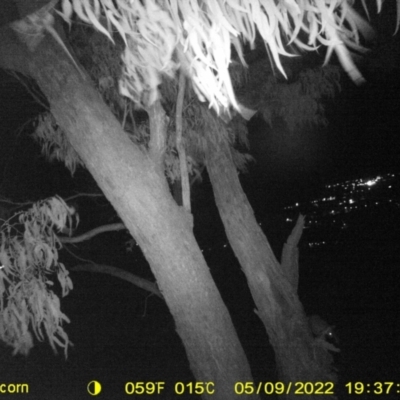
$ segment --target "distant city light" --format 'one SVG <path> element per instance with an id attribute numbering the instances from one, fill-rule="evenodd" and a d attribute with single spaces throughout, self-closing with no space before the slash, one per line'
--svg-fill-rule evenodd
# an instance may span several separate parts
<path id="1" fill-rule="evenodd" d="M 382 179 L 382 177 L 378 176 L 376 178 L 368 180 L 364 182 L 361 181 L 360 185 L 371 186 L 375 185 L 376 183 Z"/>
<path id="2" fill-rule="evenodd" d="M 377 208 L 392 205 L 400 206 L 399 198 L 397 192 L 400 180 L 400 174 L 388 174 L 366 179 L 359 178 L 332 184 L 327 184 L 319 197 L 302 203 L 297 202 L 283 208 L 291 213 L 300 207 L 307 215 L 307 220 L 305 229 L 309 228 L 308 235 L 311 235 L 308 244 L 309 247 L 316 247 L 325 245 L 329 243 L 333 244 L 338 242 L 332 239 L 315 241 L 315 236 L 319 236 L 323 239 L 325 235 L 332 238 L 332 234 L 339 231 L 353 227 L 354 223 L 353 216 L 357 218 L 358 213 L 364 213 L 373 206 L 374 208 L 371 212 L 376 213 Z M 293 215 L 290 213 L 290 217 L 286 216 L 285 221 L 293 223 Z"/>

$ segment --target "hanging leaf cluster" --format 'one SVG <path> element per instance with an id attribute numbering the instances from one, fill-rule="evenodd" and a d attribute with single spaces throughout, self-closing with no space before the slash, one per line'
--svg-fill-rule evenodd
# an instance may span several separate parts
<path id="1" fill-rule="evenodd" d="M 361 51 L 359 31 L 367 38 L 373 35 L 368 23 L 352 8 L 353 0 L 287 0 L 283 1 L 237 0 L 184 1 L 168 0 L 161 2 L 157 0 L 136 1 L 82 0 L 62 0 L 60 15 L 70 24 L 74 12 L 83 21 L 93 26 L 112 40 L 111 29 L 116 29 L 124 40 L 125 48 L 123 55 L 123 76 L 120 81 L 120 92 L 142 107 L 150 106 L 159 96 L 158 87 L 161 82 L 160 75 L 174 76 L 178 68 L 182 68 L 190 78 L 198 98 L 202 101 L 206 101 L 219 113 L 221 108 L 225 110 L 232 106 L 238 108 L 228 70 L 231 59 L 231 45 L 234 45 L 240 59 L 244 63 L 241 40 L 254 45 L 257 31 L 264 41 L 271 58 L 283 75 L 285 74 L 279 58 L 283 55 L 294 56 L 286 50 L 289 43 L 307 51 L 317 49 L 320 43 L 328 48 L 326 62 L 334 50 L 342 65 L 354 81 L 362 83 L 363 79 L 351 58 L 348 48 Z M 375 0 L 379 11 L 383 0 Z"/>
<path id="2" fill-rule="evenodd" d="M 17 223 L 10 223 L 16 218 L 6 221 L 1 227 L 0 266 L 0 339 L 14 349 L 13 354 L 22 354 L 27 355 L 33 346 L 34 337 L 40 341 L 47 339 L 56 353 L 56 346 L 63 348 L 66 356 L 70 341 L 62 326 L 64 322 L 70 322 L 68 318 L 60 309 L 60 299 L 51 288 L 54 284 L 52 276 L 56 275 L 60 285 L 62 296 L 66 296 L 73 287 L 69 274 L 65 267 L 58 259 L 58 250 L 61 245 L 56 233 L 69 227 L 78 222 L 74 215 L 75 210 L 71 208 L 59 197 L 54 197 L 34 204 L 28 211 L 19 213 Z"/>
<path id="3" fill-rule="evenodd" d="M 60 126 L 59 127 L 54 118 L 50 112 L 46 112 L 39 115 L 37 119 L 37 125 L 35 130 L 33 133 L 33 137 L 42 147 L 42 153 L 47 157 L 49 161 L 57 160 L 65 163 L 65 166 L 70 170 L 72 175 L 73 175 L 78 165 L 84 166 L 78 154 L 70 144 Z"/>

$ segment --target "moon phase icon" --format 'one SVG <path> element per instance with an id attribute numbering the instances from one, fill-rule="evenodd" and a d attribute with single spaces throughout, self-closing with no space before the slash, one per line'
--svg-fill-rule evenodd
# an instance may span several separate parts
<path id="1" fill-rule="evenodd" d="M 102 388 L 101 385 L 98 381 L 90 381 L 87 387 L 88 392 L 93 396 L 100 394 Z"/>

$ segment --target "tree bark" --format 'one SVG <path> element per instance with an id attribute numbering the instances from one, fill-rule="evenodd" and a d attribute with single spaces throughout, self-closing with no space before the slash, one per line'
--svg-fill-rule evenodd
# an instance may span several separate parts
<path id="1" fill-rule="evenodd" d="M 249 365 L 235 331 L 229 314 L 212 279 L 185 212 L 173 201 L 162 169 L 147 155 L 131 142 L 88 78 L 83 78 L 57 43 L 47 35 L 33 52 L 29 51 L 9 28 L 1 28 L 0 33 L 0 67 L 15 70 L 33 78 L 47 98 L 53 115 L 103 192 L 114 207 L 127 228 L 140 246 L 156 278 L 158 286 L 174 318 L 177 331 L 183 341 L 192 371 L 199 382 L 213 382 L 216 394 L 204 394 L 202 398 L 225 399 L 235 399 L 234 388 L 235 382 L 252 381 Z"/>
<path id="2" fill-rule="evenodd" d="M 217 206 L 230 244 L 246 276 L 249 287 L 257 308 L 256 312 L 264 324 L 275 353 L 277 366 L 280 377 L 286 383 L 317 381 L 325 382 L 329 380 L 314 359 L 312 352 L 313 345 L 305 314 L 296 292 L 297 288 L 293 287 L 282 270 L 265 236 L 257 222 L 250 204 L 242 189 L 227 140 L 221 135 L 218 149 L 210 145 L 206 154 L 207 169 L 210 177 Z M 287 397 L 295 398 L 294 394 Z"/>

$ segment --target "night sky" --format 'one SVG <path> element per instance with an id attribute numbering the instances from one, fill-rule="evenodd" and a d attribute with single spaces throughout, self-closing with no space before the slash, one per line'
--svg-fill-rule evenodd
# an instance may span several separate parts
<path id="1" fill-rule="evenodd" d="M 344 76 L 342 80 L 342 91 L 325 105 L 329 125 L 289 132 L 282 123 L 270 126 L 257 117 L 249 123 L 250 153 L 256 161 L 249 165 L 249 172 L 240 174 L 243 187 L 254 209 L 256 217 L 269 237 L 278 256 L 283 242 L 291 228 L 276 229 L 284 222 L 284 206 L 321 195 L 325 184 L 391 172 L 399 172 L 400 136 L 400 91 L 398 38 L 392 38 L 393 23 L 381 24 L 375 49 L 360 67 L 367 79 L 365 86 L 357 87 Z M 45 399 L 61 399 L 84 398 L 87 384 L 92 378 L 101 381 L 104 386 L 103 398 L 127 398 L 120 392 L 124 382 L 137 380 L 177 382 L 192 379 L 180 340 L 174 332 L 174 324 L 166 306 L 159 299 L 133 287 L 129 283 L 96 274 L 71 273 L 76 287 L 62 303 L 63 310 L 73 320 L 66 328 L 75 344 L 66 362 L 60 354 L 55 357 L 47 343 L 38 343 L 27 358 L 21 356 L 11 357 L 10 350 L 2 347 L 0 382 L 29 382 L 33 392 L 26 398 Z M 307 312 L 318 313 L 337 326 L 343 354 L 337 359 L 341 383 L 356 379 L 366 382 L 387 380 L 400 382 L 400 345 L 399 306 L 397 290 L 400 274 L 400 263 L 387 265 L 374 257 L 369 264 L 360 265 L 354 255 L 349 262 L 332 254 L 321 254 L 319 258 L 302 259 L 300 296 Z M 42 111 L 22 86 L 4 71 L 0 71 L 0 145 L 4 152 L 0 160 L 0 195 L 18 202 L 38 199 L 57 194 L 67 197 L 79 191 L 96 191 L 96 185 L 84 170 L 78 170 L 73 181 L 65 167 L 58 163 L 47 163 L 40 154 L 40 148 L 29 137 L 29 119 Z M 254 306 L 238 263 L 229 247 L 213 199 L 210 182 L 205 174 L 203 183 L 193 188 L 193 206 L 195 217 L 195 232 L 223 298 L 232 314 L 233 320 L 250 362 L 255 380 L 276 380 L 272 351 L 265 341 L 263 329 L 252 310 Z M 105 238 L 95 238 L 90 245 L 71 247 L 71 251 L 83 258 L 90 258 L 97 262 L 131 269 L 134 263 L 134 273 L 151 279 L 152 275 L 139 250 L 129 254 L 124 253 L 122 244 L 130 238 L 126 233 L 120 232 Z M 81 203 L 82 231 L 99 224 L 113 221 L 113 213 L 105 201 L 96 203 L 96 213 L 88 211 L 95 207 L 88 199 Z M 68 266 L 79 263 L 70 254 L 62 252 Z M 383 21 L 391 21 L 390 9 L 382 17 Z M 216 221 L 211 230 L 208 222 L 196 225 L 196 221 Z"/>

